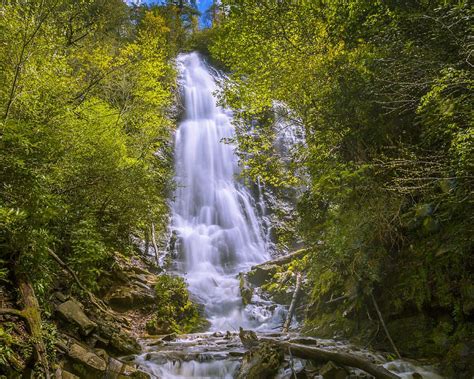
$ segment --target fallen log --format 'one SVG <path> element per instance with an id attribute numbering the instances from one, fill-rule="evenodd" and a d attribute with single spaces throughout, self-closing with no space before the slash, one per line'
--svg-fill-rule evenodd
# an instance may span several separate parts
<path id="1" fill-rule="evenodd" d="M 310 252 L 309 251 L 308 249 L 304 248 L 288 254 L 281 257 L 276 258 L 272 260 L 267 261 L 263 263 L 252 267 L 252 269 L 262 266 L 273 265 L 280 265 L 278 266 L 284 265 L 289 263 L 295 259 L 298 259 L 303 257 Z"/>
<path id="2" fill-rule="evenodd" d="M 308 359 L 327 362 L 332 361 L 337 364 L 351 367 L 359 369 L 373 376 L 377 379 L 400 379 L 399 376 L 387 370 L 383 367 L 374 364 L 364 359 L 352 354 L 342 352 L 338 352 L 326 350 L 320 348 L 282 341 L 273 338 L 263 337 L 258 340 L 264 342 L 270 342 L 291 353 L 293 357 L 298 357 L 304 359 Z"/>

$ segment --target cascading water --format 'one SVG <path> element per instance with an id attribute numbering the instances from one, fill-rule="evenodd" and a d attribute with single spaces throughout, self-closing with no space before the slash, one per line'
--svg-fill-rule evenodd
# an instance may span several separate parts
<path id="1" fill-rule="evenodd" d="M 175 147 L 176 173 L 177 189 L 172 209 L 172 227 L 176 232 L 183 263 L 181 269 L 185 274 L 189 289 L 204 306 L 213 330 L 236 330 L 239 326 L 255 327 L 264 320 L 253 320 L 242 310 L 238 279 L 236 275 L 240 272 L 248 270 L 251 266 L 269 259 L 254 207 L 254 202 L 247 188 L 237 181 L 238 167 L 232 145 L 222 141 L 233 136 L 233 128 L 231 124 L 231 113 L 217 106 L 213 93 L 217 89 L 215 79 L 198 54 L 192 53 L 180 56 L 179 61 L 185 105 L 185 117 L 176 134 Z"/>
<path id="2" fill-rule="evenodd" d="M 186 114 L 176 134 L 175 149 L 177 190 L 172 209 L 172 228 L 177 236 L 177 246 L 180 253 L 178 269 L 187 279 L 189 289 L 204 306 L 213 331 L 236 330 L 241 326 L 262 331 L 269 330 L 282 323 L 284 316 L 283 308 L 253 296 L 252 304 L 243 309 L 237 274 L 270 258 L 257 217 L 254 201 L 248 190 L 236 180 L 238 168 L 232 145 L 226 144 L 222 140 L 233 136 L 231 113 L 217 106 L 213 93 L 217 89 L 215 79 L 210 70 L 196 53 L 179 56 L 178 63 L 180 67 Z M 152 378 L 180 379 L 185 378 L 232 378 L 236 376 L 244 350 L 236 333 L 211 332 L 184 336 L 168 343 L 148 341 L 145 345 L 145 353 L 133 358 L 139 368 L 150 374 Z M 390 363 L 391 369 L 403 378 L 411 378 L 415 368 L 402 361 Z M 341 342 L 318 340 L 318 345 L 325 345 L 329 348 L 345 349 L 366 356 L 368 352 L 358 351 Z M 293 369 L 305 362 L 291 360 L 291 366 L 281 368 L 276 378 L 284 379 L 294 377 Z M 426 378 L 440 379 L 436 374 L 426 370 Z"/>

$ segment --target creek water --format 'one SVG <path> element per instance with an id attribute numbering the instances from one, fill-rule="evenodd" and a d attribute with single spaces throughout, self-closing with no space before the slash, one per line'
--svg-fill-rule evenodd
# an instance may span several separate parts
<path id="1" fill-rule="evenodd" d="M 270 259 L 268 244 L 262 229 L 261 221 L 262 205 L 238 179 L 239 170 L 233 145 L 224 140 L 234 137 L 231 112 L 217 105 L 215 95 L 219 73 L 215 71 L 196 53 L 179 55 L 180 86 L 185 108 L 184 118 L 175 134 L 175 170 L 177 187 L 172 205 L 172 217 L 171 228 L 176 236 L 176 271 L 185 277 L 190 291 L 197 302 L 203 305 L 210 324 L 210 332 L 185 336 L 168 342 L 150 340 L 144 343 L 145 353 L 134 359 L 140 368 L 156 378 L 233 378 L 237 373 L 244 350 L 236 332 L 239 327 L 256 330 L 262 334 L 268 333 L 282 324 L 285 316 L 285 308 L 254 295 L 251 305 L 243 306 L 240 294 L 238 274 L 249 270 L 252 266 Z M 292 372 L 284 369 L 279 374 L 280 378 L 291 377 Z M 339 343 L 329 341 L 335 346 Z"/>

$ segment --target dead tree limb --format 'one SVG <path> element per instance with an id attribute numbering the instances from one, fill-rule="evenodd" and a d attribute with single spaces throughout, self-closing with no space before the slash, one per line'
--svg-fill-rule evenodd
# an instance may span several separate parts
<path id="1" fill-rule="evenodd" d="M 394 351 L 399 359 L 401 359 L 401 356 L 391 336 L 385 323 L 380 310 L 373 294 L 371 294 L 371 298 L 376 311 L 383 328 L 388 339 Z"/>
<path id="2" fill-rule="evenodd" d="M 301 273 L 298 272 L 296 275 L 296 279 L 295 290 L 294 290 L 290 306 L 285 322 L 283 326 L 282 332 L 287 333 L 291 324 L 291 321 L 295 312 L 296 307 L 298 299 L 302 281 L 302 277 Z"/>
<path id="3" fill-rule="evenodd" d="M 103 312 L 108 314 L 114 316 L 106 307 L 101 300 L 96 298 L 96 296 L 87 289 L 80 281 L 76 273 L 64 262 L 50 249 L 48 249 L 49 255 L 58 263 L 60 267 L 71 275 L 77 284 L 87 295 L 91 303 Z"/>
<path id="4" fill-rule="evenodd" d="M 159 256 L 158 249 L 156 241 L 155 232 L 155 227 L 154 223 L 151 223 L 151 233 L 153 246 L 155 253 L 156 263 L 158 267 L 160 266 L 159 261 Z"/>
<path id="5" fill-rule="evenodd" d="M 311 347 L 303 345 L 290 343 L 281 341 L 276 343 L 287 349 L 290 349 L 293 355 L 305 359 L 310 359 L 322 361 L 332 361 L 339 364 L 360 369 L 372 375 L 378 379 L 400 379 L 400 377 L 387 370 L 383 367 L 375 365 L 364 359 L 351 354 L 340 352 L 329 351 L 314 347 Z"/>
<path id="6" fill-rule="evenodd" d="M 274 338 L 266 337 L 261 337 L 259 341 L 272 343 L 285 351 L 291 351 L 292 356 L 304 359 L 308 359 L 325 362 L 332 361 L 337 364 L 356 368 L 364 371 L 378 379 L 400 379 L 400 377 L 381 366 L 376 365 L 365 359 L 349 353 L 332 351 L 310 346 L 283 341 Z"/>
<path id="7" fill-rule="evenodd" d="M 308 249 L 302 248 L 304 249 L 301 249 L 283 256 L 269 261 L 267 261 L 259 265 L 254 266 L 253 268 L 266 265 L 277 265 L 281 266 L 286 264 L 289 263 L 295 259 L 298 259 L 303 257 L 309 253 Z"/>

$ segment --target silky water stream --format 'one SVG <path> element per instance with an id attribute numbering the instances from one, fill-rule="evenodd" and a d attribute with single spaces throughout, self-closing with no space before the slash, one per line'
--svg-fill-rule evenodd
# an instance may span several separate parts
<path id="1" fill-rule="evenodd" d="M 203 305 L 210 324 L 209 332 L 184 336 L 170 342 L 152 341 L 145 342 L 145 353 L 135 358 L 137 365 L 155 378 L 233 378 L 237 373 L 244 350 L 236 332 L 241 327 L 258 331 L 263 334 L 270 332 L 282 324 L 285 316 L 285 308 L 254 297 L 251 305 L 243 306 L 240 295 L 238 274 L 249 270 L 252 266 L 270 259 L 267 247 L 251 192 L 237 179 L 238 167 L 233 145 L 223 141 L 233 136 L 232 113 L 218 106 L 214 94 L 217 89 L 218 74 L 196 53 L 182 54 L 177 61 L 180 72 L 180 82 L 185 108 L 185 116 L 175 135 L 175 167 L 177 188 L 172 206 L 172 229 L 177 238 L 178 257 L 176 261 L 177 272 L 185 277 L 190 291 L 198 302 Z M 282 370 L 279 377 L 291 377 L 291 371 Z M 337 347 L 339 343 L 327 340 L 328 348 Z"/>

